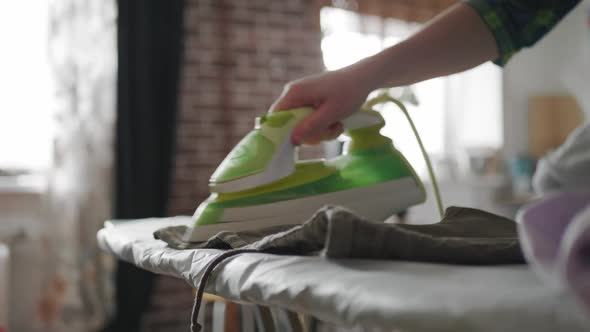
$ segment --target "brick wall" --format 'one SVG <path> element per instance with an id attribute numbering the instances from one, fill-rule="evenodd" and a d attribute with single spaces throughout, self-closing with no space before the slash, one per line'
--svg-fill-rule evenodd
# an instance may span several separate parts
<path id="1" fill-rule="evenodd" d="M 229 151 L 253 126 L 255 116 L 263 114 L 280 93 L 286 82 L 323 69 L 320 46 L 320 36 L 317 7 L 312 0 L 187 0 L 185 16 L 185 47 L 184 64 L 181 75 L 180 108 L 178 122 L 177 153 L 176 157 L 170 211 L 170 215 L 191 215 L 199 203 L 208 196 L 208 180 L 213 171 Z M 144 319 L 144 331 L 186 331 L 192 298 L 189 286 L 180 280 L 164 277 L 160 277 L 150 311 Z"/>
<path id="2" fill-rule="evenodd" d="M 323 69 L 320 45 L 319 10 L 320 6 L 332 4 L 332 0 L 188 0 L 185 15 L 185 55 L 180 94 L 181 107 L 179 116 L 177 149 L 170 215 L 192 214 L 197 205 L 208 196 L 207 186 L 209 177 L 219 163 L 240 138 L 252 128 L 255 117 L 265 112 L 288 81 Z M 425 21 L 457 0 L 440 0 L 402 1 L 372 0 L 368 1 L 351 1 L 351 9 L 382 16 L 400 16 L 411 21 Z"/>
<path id="3" fill-rule="evenodd" d="M 198 203 L 208 196 L 208 179 L 216 167 L 233 146 L 252 128 L 255 116 L 264 113 L 281 91 L 285 83 L 304 75 L 322 70 L 319 27 L 317 9 L 311 0 L 274 1 L 270 0 L 188 0 L 185 21 L 186 44 L 181 86 L 181 106 L 179 119 L 176 164 L 172 193 L 171 214 L 192 214 Z"/>

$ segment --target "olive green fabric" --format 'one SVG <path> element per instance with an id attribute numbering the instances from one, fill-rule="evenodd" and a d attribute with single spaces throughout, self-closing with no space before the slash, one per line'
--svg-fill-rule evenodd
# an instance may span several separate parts
<path id="1" fill-rule="evenodd" d="M 169 246 L 179 249 L 210 248 L 225 249 L 253 249 L 263 252 L 294 255 L 313 255 L 318 254 L 331 259 L 349 258 L 398 260 L 455 264 L 480 265 L 515 264 L 524 264 L 524 258 L 521 251 L 515 223 L 509 219 L 476 209 L 456 207 L 448 208 L 443 219 L 439 223 L 426 225 L 413 225 L 369 222 L 341 207 L 325 207 L 317 212 L 313 217 L 302 225 L 292 226 L 279 226 L 247 232 L 221 232 L 206 242 L 197 244 L 181 241 L 186 226 L 166 227 L 155 232 L 154 236 L 168 243 Z"/>

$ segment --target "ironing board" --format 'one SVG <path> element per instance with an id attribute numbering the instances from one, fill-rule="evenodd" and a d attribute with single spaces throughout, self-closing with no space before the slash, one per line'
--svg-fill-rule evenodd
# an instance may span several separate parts
<path id="1" fill-rule="evenodd" d="M 590 322 L 577 308 L 573 299 L 560 290 L 548 286 L 540 280 L 525 266 L 472 267 L 391 261 L 353 260 L 326 260 L 319 257 L 282 256 L 266 254 L 243 254 L 230 259 L 219 266 L 206 291 L 233 301 L 276 307 L 313 316 L 323 321 L 343 326 L 361 326 L 378 330 L 427 331 L 589 331 Z M 173 250 L 152 236 L 153 231 L 167 225 L 190 224 L 190 217 L 161 218 L 108 223 L 96 235 L 101 249 L 151 272 L 182 278 L 195 287 L 207 262 L 221 251 L 208 249 L 196 250 Z"/>

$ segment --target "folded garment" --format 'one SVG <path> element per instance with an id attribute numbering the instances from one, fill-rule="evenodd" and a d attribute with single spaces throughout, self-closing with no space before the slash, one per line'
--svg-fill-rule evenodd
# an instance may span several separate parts
<path id="1" fill-rule="evenodd" d="M 524 208 L 518 215 L 518 227 L 523 249 L 527 260 L 536 273 L 552 286 L 569 289 L 590 315 L 590 192 L 570 192 L 568 193 L 554 193 Z"/>
<path id="2" fill-rule="evenodd" d="M 240 232 L 221 232 L 204 243 L 190 243 L 182 240 L 187 226 L 171 226 L 156 231 L 153 236 L 164 241 L 170 246 L 179 249 L 210 248 L 231 249 L 213 259 L 202 274 L 195 300 L 191 322 L 192 332 L 200 331 L 201 326 L 196 322 L 205 286 L 215 267 L 225 259 L 239 254 L 260 252 L 280 254 L 301 255 L 319 254 L 330 259 L 343 258 L 403 260 L 455 264 L 487 265 L 496 264 L 521 264 L 525 262 L 521 252 L 515 223 L 509 219 L 479 210 L 467 208 L 451 207 L 446 210 L 443 220 L 439 223 L 426 225 L 416 225 L 376 223 L 365 220 L 344 208 L 327 206 L 320 210 L 309 220 L 302 225 L 278 226 L 256 230 Z"/>
<path id="3" fill-rule="evenodd" d="M 520 249 L 515 221 L 476 209 L 455 207 L 448 208 L 442 221 L 434 224 L 419 225 L 370 222 L 341 207 L 325 207 L 317 212 L 311 219 L 301 225 L 286 225 L 241 232 L 220 232 L 205 243 L 192 243 L 181 240 L 187 226 L 173 226 L 160 229 L 154 233 L 155 238 L 165 241 L 169 246 L 179 249 L 209 248 L 224 249 L 246 249 L 263 251 L 267 253 L 305 255 L 318 253 L 327 258 L 353 258 L 402 260 L 441 263 L 478 265 L 525 263 Z"/>

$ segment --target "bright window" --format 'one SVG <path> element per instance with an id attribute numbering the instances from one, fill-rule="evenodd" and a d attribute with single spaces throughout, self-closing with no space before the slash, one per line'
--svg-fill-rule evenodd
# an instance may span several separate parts
<path id="1" fill-rule="evenodd" d="M 4 1 L 0 3 L 0 41 L 3 45 L 0 61 L 0 168 L 38 170 L 44 170 L 49 164 L 51 149 L 52 118 L 50 69 L 48 59 L 48 2 L 44 0 L 21 0 L 17 1 Z"/>
<path id="2" fill-rule="evenodd" d="M 499 149 L 502 144 L 501 111 L 501 71 L 492 64 L 485 64 L 467 72 L 447 77 L 433 79 L 416 84 L 411 87 L 419 102 L 419 106 L 407 105 L 407 106 L 429 153 L 435 161 L 451 162 L 459 166 L 466 164 L 467 154 L 475 149 Z M 420 29 L 419 24 L 358 14 L 354 12 L 332 7 L 323 7 L 320 16 L 323 37 L 321 46 L 325 65 L 329 71 L 344 67 L 401 41 Z M 414 137 L 404 116 L 391 104 L 380 109 L 387 123 L 383 133 L 393 139 L 394 143 L 421 175 L 424 175 L 425 166 Z"/>

